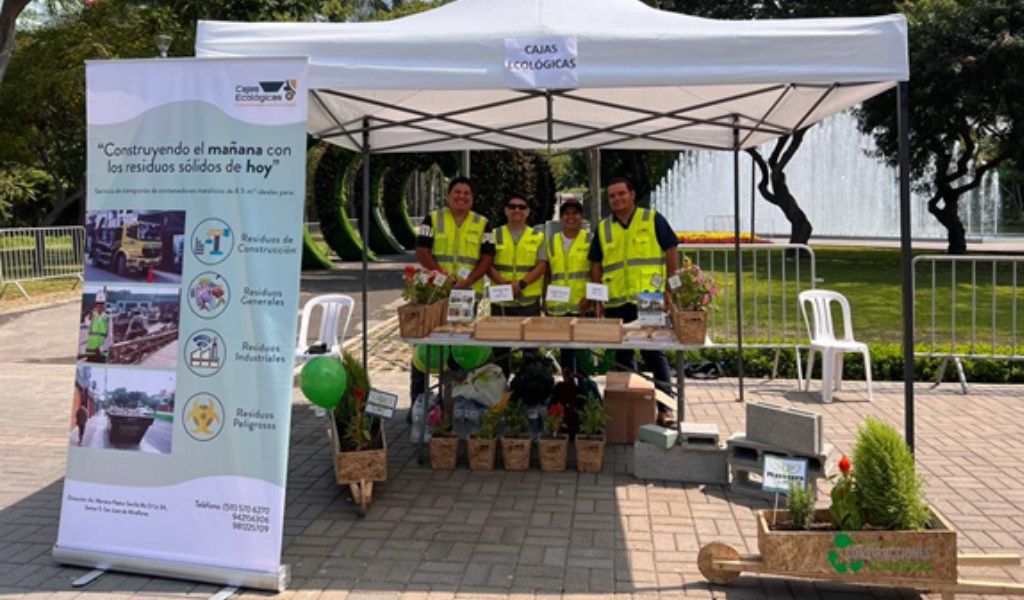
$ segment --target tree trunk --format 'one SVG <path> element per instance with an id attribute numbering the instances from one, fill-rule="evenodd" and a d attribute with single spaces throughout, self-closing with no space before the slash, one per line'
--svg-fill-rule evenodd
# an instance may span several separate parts
<path id="1" fill-rule="evenodd" d="M 781 149 L 789 142 L 789 136 L 785 136 L 779 140 L 770 160 L 766 162 L 756 148 L 746 150 L 760 170 L 760 178 L 758 188 L 760 195 L 768 202 L 780 208 L 791 226 L 789 244 L 807 244 L 813 231 L 812 225 L 790 191 L 786 182 L 785 167 L 802 140 L 802 131 L 799 136 L 794 135 L 794 140 L 784 154 Z"/>
<path id="2" fill-rule="evenodd" d="M 30 0 L 3 0 L 0 10 L 0 85 L 1 85 L 8 65 L 15 49 L 16 21 L 20 14 L 28 4 Z"/>
<path id="3" fill-rule="evenodd" d="M 928 202 L 928 210 L 947 230 L 947 254 L 954 255 L 961 255 L 967 253 L 965 227 L 961 221 L 958 212 L 959 197 L 962 193 L 955 190 L 949 186 L 940 184 L 939 189 Z"/>

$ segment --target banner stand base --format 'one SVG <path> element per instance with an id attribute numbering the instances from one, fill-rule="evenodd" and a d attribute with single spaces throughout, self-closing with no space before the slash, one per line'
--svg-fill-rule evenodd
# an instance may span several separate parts
<path id="1" fill-rule="evenodd" d="M 290 570 L 288 565 L 283 565 L 275 572 L 264 572 L 218 567 L 188 563 L 180 563 L 98 552 L 64 548 L 54 545 L 53 550 L 53 559 L 59 563 L 96 569 L 126 572 L 144 575 L 187 580 L 280 592 L 285 590 L 290 581 Z"/>

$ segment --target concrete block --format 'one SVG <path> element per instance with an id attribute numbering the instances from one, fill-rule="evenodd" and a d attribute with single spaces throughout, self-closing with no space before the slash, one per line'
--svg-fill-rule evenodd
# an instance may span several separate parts
<path id="1" fill-rule="evenodd" d="M 746 404 L 746 436 L 750 440 L 789 451 L 794 454 L 804 456 L 814 456 L 822 453 L 823 439 L 823 430 L 822 415 L 814 412 L 760 402 L 751 402 Z"/>
<path id="2" fill-rule="evenodd" d="M 693 449 L 678 445 L 668 449 L 660 448 L 650 444 L 638 441 L 634 446 L 633 474 L 638 479 L 711 484 L 728 484 L 728 462 L 726 449 L 719 447 L 712 449 L 705 448 Z"/>
<path id="3" fill-rule="evenodd" d="M 718 448 L 720 444 L 720 438 L 717 425 L 712 423 L 702 423 L 684 422 L 680 424 L 680 442 L 683 446 L 692 447 L 701 447 Z"/>
<path id="4" fill-rule="evenodd" d="M 663 449 L 667 449 L 673 447 L 677 442 L 680 434 L 674 429 L 669 429 L 651 424 L 640 426 L 638 433 L 637 440 Z"/>
<path id="5" fill-rule="evenodd" d="M 832 457 L 834 453 L 832 444 L 824 444 L 819 454 L 809 455 L 797 453 L 775 446 L 752 440 L 742 432 L 730 436 L 726 443 L 729 450 L 730 461 L 740 462 L 751 465 L 760 465 L 763 469 L 763 455 L 767 453 L 785 457 L 808 458 L 808 472 L 821 472 L 826 476 L 832 473 L 835 466 Z"/>

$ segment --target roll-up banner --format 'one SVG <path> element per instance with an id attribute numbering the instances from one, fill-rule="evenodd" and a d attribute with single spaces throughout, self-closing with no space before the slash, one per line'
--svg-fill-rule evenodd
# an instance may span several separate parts
<path id="1" fill-rule="evenodd" d="M 288 576 L 281 554 L 302 236 L 307 100 L 307 59 L 169 59 L 87 63 L 88 193 L 85 280 L 78 335 L 78 358 L 68 439 L 69 449 L 55 559 L 65 563 L 274 590 L 285 589 Z"/>

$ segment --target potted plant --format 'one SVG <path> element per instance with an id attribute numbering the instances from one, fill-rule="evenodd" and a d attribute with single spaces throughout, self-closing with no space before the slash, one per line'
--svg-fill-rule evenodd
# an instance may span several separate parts
<path id="1" fill-rule="evenodd" d="M 497 429 L 501 419 L 503 409 L 507 400 L 504 400 L 486 411 L 481 419 L 481 423 L 477 430 L 471 433 L 467 441 L 467 451 L 470 469 L 476 471 L 490 471 L 494 469 L 497 444 L 496 437 Z"/>
<path id="2" fill-rule="evenodd" d="M 342 353 L 342 363 L 345 369 L 348 383 L 340 401 L 331 411 L 331 426 L 330 433 L 334 452 L 333 457 L 336 481 L 340 485 L 349 484 L 354 499 L 360 506 L 364 515 L 372 493 L 372 483 L 387 480 L 387 450 L 383 422 L 378 418 L 366 413 L 366 401 L 370 386 L 369 378 L 360 361 L 348 353 Z"/>
<path id="3" fill-rule="evenodd" d="M 455 469 L 457 462 L 459 442 L 459 436 L 451 431 L 451 418 L 445 412 L 440 402 L 429 411 L 427 421 L 431 428 L 431 437 L 429 445 L 430 460 L 432 469 L 439 470 L 450 470 Z"/>
<path id="4" fill-rule="evenodd" d="M 850 582 L 882 582 L 915 584 L 957 581 L 957 547 L 955 530 L 922 499 L 923 481 L 916 475 L 914 458 L 897 430 L 889 424 L 870 417 L 858 430 L 852 461 L 844 456 L 839 463 L 841 474 L 833 487 L 830 509 L 810 512 L 809 507 L 776 511 L 758 510 L 758 541 L 763 569 L 773 573 Z M 811 514 L 805 517 L 799 514 L 804 508 Z M 798 529 L 803 524 L 810 530 Z M 712 570 L 711 577 L 720 575 Z"/>
<path id="5" fill-rule="evenodd" d="M 604 455 L 606 440 L 604 433 L 607 417 L 607 409 L 604 402 L 598 395 L 590 394 L 579 413 L 580 425 L 580 431 L 575 440 L 577 470 L 582 473 L 599 473 L 603 470 Z"/>
<path id="6" fill-rule="evenodd" d="M 447 316 L 447 299 L 456 282 L 455 278 L 436 271 L 420 269 L 412 265 L 407 265 L 403 275 L 405 286 L 403 296 L 408 303 L 398 308 L 399 325 L 402 338 L 419 338 L 426 337 L 436 327 L 445 323 Z"/>
<path id="7" fill-rule="evenodd" d="M 526 431 L 528 422 L 526 410 L 521 400 L 517 399 L 509 403 L 504 412 L 505 433 L 501 438 L 503 462 L 506 471 L 524 471 L 529 469 L 532 444 L 532 440 Z"/>
<path id="8" fill-rule="evenodd" d="M 669 277 L 668 282 L 669 290 L 667 306 L 672 319 L 673 329 L 680 343 L 691 344 L 700 344 L 705 342 L 707 325 L 707 310 L 713 307 L 714 300 L 719 291 L 712 276 L 704 271 L 687 257 L 680 269 Z"/>
<path id="9" fill-rule="evenodd" d="M 538 442 L 538 451 L 540 458 L 541 471 L 552 472 L 564 471 L 567 463 L 568 443 L 568 436 L 561 432 L 564 416 L 564 410 L 561 404 L 555 402 L 548 407 L 545 420 L 545 433 Z"/>

